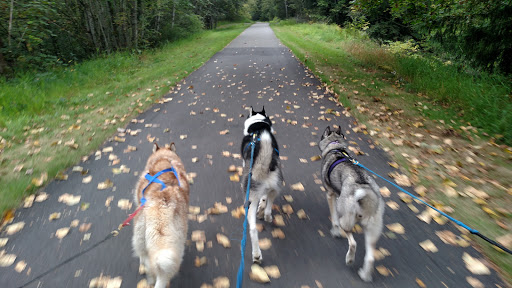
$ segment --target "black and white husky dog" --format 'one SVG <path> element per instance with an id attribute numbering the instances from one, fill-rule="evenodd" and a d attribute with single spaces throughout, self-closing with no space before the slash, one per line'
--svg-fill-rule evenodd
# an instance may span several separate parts
<path id="1" fill-rule="evenodd" d="M 353 264 L 357 245 L 352 233 L 355 224 L 359 222 L 364 229 L 366 253 L 363 266 L 358 272 L 361 279 L 365 281 L 371 281 L 374 262 L 374 250 L 381 233 L 383 226 L 384 203 L 380 193 L 379 188 L 374 179 L 368 175 L 364 169 L 350 162 L 351 158 L 346 151 L 348 147 L 340 128 L 336 131 L 331 131 L 329 125 L 325 130 L 318 144 L 322 155 L 321 177 L 326 190 L 332 225 L 331 234 L 335 237 L 341 237 L 341 228 L 346 232 L 349 244 L 349 248 L 346 257 L 346 265 Z"/>
<path id="2" fill-rule="evenodd" d="M 247 216 L 250 229 L 250 234 L 252 246 L 252 257 L 254 263 L 261 263 L 262 259 L 261 251 L 259 247 L 258 232 L 256 226 L 256 217 L 263 219 L 268 222 L 272 222 L 272 208 L 273 202 L 281 190 L 284 184 L 283 179 L 279 156 L 278 144 L 273 134 L 272 122 L 267 116 L 264 109 L 260 112 L 255 112 L 251 106 L 250 114 L 244 124 L 244 137 L 242 141 L 241 150 L 244 163 L 244 168 L 242 184 L 242 189 L 245 195 L 247 189 L 251 159 L 252 146 L 254 146 L 252 169 L 252 174 L 250 184 L 249 207 Z"/>

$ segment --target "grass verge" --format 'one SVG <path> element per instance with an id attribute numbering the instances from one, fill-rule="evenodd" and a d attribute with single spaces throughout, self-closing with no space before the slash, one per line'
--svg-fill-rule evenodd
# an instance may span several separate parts
<path id="1" fill-rule="evenodd" d="M 0 215 L 19 205 L 23 197 L 33 193 L 50 179 L 64 177 L 60 172 L 78 162 L 81 156 L 90 154 L 119 127 L 125 126 L 127 122 L 152 104 L 183 78 L 194 71 L 248 27 L 247 23 L 223 26 L 222 29 L 203 32 L 182 40 L 168 44 L 161 48 L 144 52 L 140 54 L 120 53 L 89 61 L 64 69 L 58 69 L 37 74 L 27 73 L 9 81 L 0 82 L 0 176 L 3 190 L 0 194 Z"/>
<path id="2" fill-rule="evenodd" d="M 339 100 L 361 124 L 348 133 L 368 133 L 393 159 L 391 166 L 398 167 L 408 176 L 419 196 L 489 237 L 499 240 L 512 229 L 512 188 L 512 148 L 495 142 L 498 138 L 509 143 L 512 139 L 510 132 L 512 104 L 508 98 L 512 87 L 498 76 L 482 75 L 475 77 L 457 71 L 454 67 L 420 57 L 398 56 L 372 42 L 360 32 L 322 24 L 295 24 L 286 23 L 271 25 L 278 38 L 321 79 L 328 89 L 337 94 Z M 475 237 L 468 237 L 466 231 L 461 231 L 462 236 L 473 241 L 496 266 L 507 282 L 512 282 L 512 260 L 509 254 L 498 251 L 486 242 Z M 443 218 L 431 214 L 429 220 L 444 224 Z"/>

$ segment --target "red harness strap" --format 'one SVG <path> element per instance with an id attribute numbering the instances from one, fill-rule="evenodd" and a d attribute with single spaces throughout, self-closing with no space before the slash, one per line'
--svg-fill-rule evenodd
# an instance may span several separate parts
<path id="1" fill-rule="evenodd" d="M 126 226 L 130 224 L 129 223 L 138 213 L 144 206 L 145 205 L 140 205 L 133 213 L 129 215 L 125 221 L 118 227 L 118 230 L 120 230 Z"/>

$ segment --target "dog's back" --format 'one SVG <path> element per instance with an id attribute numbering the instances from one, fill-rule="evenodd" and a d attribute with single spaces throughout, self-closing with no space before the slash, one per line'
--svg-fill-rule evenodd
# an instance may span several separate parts
<path id="1" fill-rule="evenodd" d="M 141 177 L 137 186 L 135 200 L 139 203 L 142 196 L 142 191 L 149 181 L 144 177 L 146 173 L 154 175 L 160 171 L 172 167 L 177 171 L 178 179 L 173 172 L 163 173 L 157 178 L 167 185 L 163 190 L 161 185 L 153 182 L 146 188 L 144 195 L 146 202 L 140 213 L 135 219 L 133 243 L 135 252 L 141 259 L 141 263 L 146 266 L 149 284 L 156 280 L 155 287 L 165 287 L 170 280 L 178 272 L 183 256 L 188 227 L 187 217 L 189 201 L 189 185 L 186 177 L 186 173 L 180 158 L 172 151 L 168 149 L 158 149 L 148 160 L 145 171 Z"/>

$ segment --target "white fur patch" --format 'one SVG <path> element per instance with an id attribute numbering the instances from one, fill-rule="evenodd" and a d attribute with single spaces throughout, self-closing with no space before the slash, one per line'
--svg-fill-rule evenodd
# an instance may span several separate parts
<path id="1" fill-rule="evenodd" d="M 245 119 L 244 126 L 244 134 L 245 136 L 249 135 L 248 130 L 250 126 L 256 123 L 261 122 L 265 122 L 266 117 L 261 114 L 257 114 L 253 116 L 252 116 L 246 120 Z M 272 129 L 271 132 L 273 132 L 273 128 L 270 129 Z"/>

